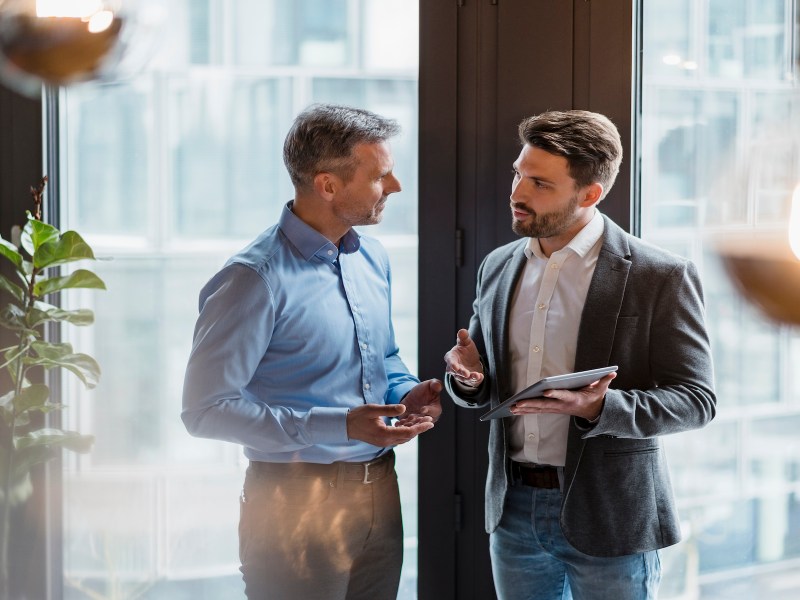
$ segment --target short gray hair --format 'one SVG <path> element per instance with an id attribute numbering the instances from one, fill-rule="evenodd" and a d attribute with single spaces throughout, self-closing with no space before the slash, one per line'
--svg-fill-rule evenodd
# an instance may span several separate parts
<path id="1" fill-rule="evenodd" d="M 597 182 L 603 186 L 605 195 L 612 187 L 618 173 L 623 154 L 623 150 L 618 130 L 614 124 L 602 114 L 580 110 L 550 111 L 524 119 L 519 125 L 518 130 L 520 142 L 543 150 L 552 154 L 563 156 L 568 162 L 570 176 L 575 180 L 578 188 Z"/>
<path id="2" fill-rule="evenodd" d="M 283 150 L 284 162 L 294 185 L 299 188 L 311 187 L 314 177 L 321 172 L 334 172 L 348 182 L 358 164 L 352 155 L 353 149 L 359 143 L 380 143 L 399 133 L 400 128 L 395 120 L 385 118 L 366 110 L 334 104 L 316 104 L 308 107 L 297 116 L 285 140 Z"/>

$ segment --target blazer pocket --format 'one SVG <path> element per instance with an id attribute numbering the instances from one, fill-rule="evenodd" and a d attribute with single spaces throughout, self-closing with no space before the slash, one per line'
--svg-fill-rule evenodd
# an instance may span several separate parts
<path id="1" fill-rule="evenodd" d="M 619 457 L 639 455 L 655 453 L 659 451 L 659 447 L 648 447 L 650 448 L 632 449 L 613 451 L 606 451 L 605 454 L 608 457 Z"/>
<path id="2" fill-rule="evenodd" d="M 657 470 L 657 456 L 658 448 L 605 453 L 604 463 L 609 480 L 613 482 L 613 504 L 616 509 L 615 518 L 619 519 L 615 526 L 618 531 L 650 538 L 658 538 L 660 534 L 658 530 L 659 514 L 659 486 L 654 475 Z"/>

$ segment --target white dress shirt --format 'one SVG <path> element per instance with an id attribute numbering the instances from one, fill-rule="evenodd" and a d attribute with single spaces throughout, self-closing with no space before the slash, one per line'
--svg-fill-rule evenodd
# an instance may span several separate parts
<path id="1" fill-rule="evenodd" d="M 543 254 L 538 238 L 531 238 L 525 250 L 528 259 L 514 294 L 509 315 L 509 346 L 514 394 L 545 377 L 572 372 L 574 367 L 579 326 L 588 290 L 601 248 L 604 222 L 600 213 L 596 210 L 593 219 L 563 248 L 547 257 Z M 513 417 L 511 426 L 510 457 L 519 462 L 558 466 L 565 466 L 569 415 L 539 414 Z"/>

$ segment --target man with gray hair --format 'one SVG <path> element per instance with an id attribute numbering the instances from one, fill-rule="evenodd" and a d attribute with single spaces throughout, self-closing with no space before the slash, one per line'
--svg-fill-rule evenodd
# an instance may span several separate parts
<path id="1" fill-rule="evenodd" d="M 389 194 L 400 191 L 388 140 L 398 132 L 397 123 L 365 110 L 335 105 L 314 105 L 298 115 L 284 142 L 284 158 L 296 195 L 284 208 L 278 222 L 230 260 L 202 289 L 193 346 L 185 377 L 182 418 L 190 434 L 240 443 L 250 461 L 241 497 L 239 530 L 241 569 L 248 599 L 395 599 L 402 565 L 402 523 L 393 448 L 432 428 L 441 413 L 439 380 L 420 381 L 411 375 L 398 354 L 391 319 L 391 277 L 387 253 L 375 239 L 359 235 L 352 227 L 379 223 Z"/>
<path id="2" fill-rule="evenodd" d="M 469 328 L 458 331 L 456 345 L 445 355 L 447 388 L 457 405 L 472 408 L 496 405 L 545 377 L 615 365 L 619 369 L 578 390 L 556 389 L 514 403 L 510 416 L 491 420 L 486 498 L 486 520 L 495 585 L 500 600 L 654 600 L 661 574 L 658 550 L 680 541 L 680 527 L 659 436 L 703 427 L 714 417 L 716 401 L 709 342 L 704 323 L 703 294 L 696 268 L 690 261 L 640 241 L 601 214 L 596 207 L 613 186 L 623 154 L 617 127 L 601 114 L 577 110 L 548 112 L 525 119 L 518 125 L 522 149 L 513 166 L 510 206 L 513 231 L 523 238 L 492 251 L 484 260 L 477 273 L 477 293 Z"/>

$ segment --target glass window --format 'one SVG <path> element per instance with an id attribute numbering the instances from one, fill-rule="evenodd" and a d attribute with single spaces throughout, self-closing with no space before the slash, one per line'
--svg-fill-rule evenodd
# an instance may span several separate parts
<path id="1" fill-rule="evenodd" d="M 715 251 L 717 240 L 746 231 L 766 231 L 786 236 L 792 190 L 800 179 L 798 165 L 796 48 L 793 42 L 798 4 L 793 0 L 646 0 L 644 6 L 641 224 L 643 238 L 694 260 L 700 268 L 704 284 L 708 325 L 714 357 L 719 416 L 706 429 L 665 439 L 684 532 L 684 542 L 663 552 L 664 583 L 660 597 L 739 600 L 796 597 L 800 591 L 795 569 L 800 555 L 798 505 L 799 452 L 797 441 L 799 377 L 796 372 L 800 339 L 796 331 L 768 321 L 740 296 L 724 272 Z"/>
<path id="2" fill-rule="evenodd" d="M 97 322 L 89 329 L 65 331 L 76 347 L 98 358 L 104 373 L 99 386 L 89 393 L 67 380 L 68 426 L 97 436 L 91 454 L 66 457 L 64 480 L 64 597 L 69 600 L 92 598 L 243 598 L 238 565 L 238 497 L 246 466 L 238 446 L 188 436 L 179 418 L 183 376 L 191 344 L 199 290 L 228 257 L 277 220 L 280 209 L 294 194 L 282 160 L 282 144 L 294 115 L 314 101 L 354 104 L 399 120 L 403 133 L 392 142 L 395 170 L 404 188 L 388 203 L 382 224 L 365 230 L 385 244 L 392 262 L 394 324 L 402 355 L 413 372 L 417 366 L 417 5 L 403 0 L 238 0 L 169 0 L 168 19 L 144 72 L 114 85 L 82 85 L 61 93 L 63 226 L 80 231 L 103 259 L 93 267 L 108 285 L 108 292 L 68 295 L 66 303 L 94 308 Z M 405 528 L 405 556 L 400 598 L 416 598 L 417 524 L 416 444 L 410 443 L 397 448 Z"/>

